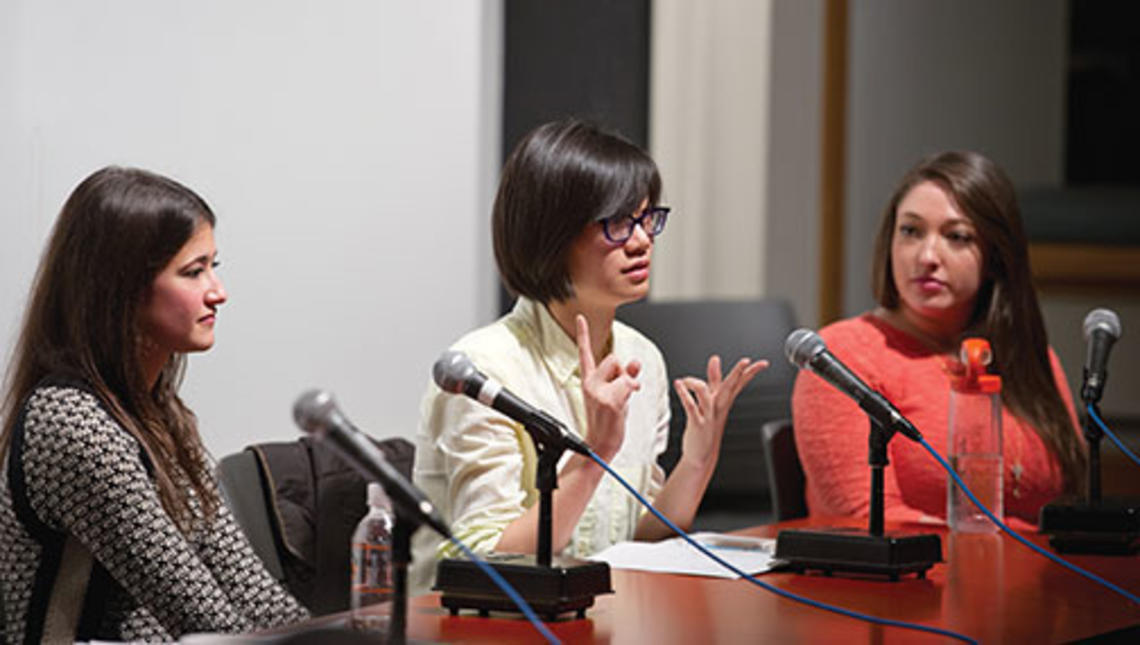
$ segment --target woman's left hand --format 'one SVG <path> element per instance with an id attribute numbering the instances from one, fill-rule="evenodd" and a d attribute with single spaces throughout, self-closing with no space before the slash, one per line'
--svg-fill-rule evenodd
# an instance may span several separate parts
<path id="1" fill-rule="evenodd" d="M 674 386 L 686 413 L 687 422 L 682 441 L 682 460 L 710 472 L 718 457 L 726 420 L 733 403 L 746 384 L 758 373 L 769 365 L 767 360 L 753 361 L 748 358 L 741 358 L 727 375 L 722 378 L 720 356 L 714 355 L 709 358 L 707 369 L 707 381 L 694 377 L 684 377 L 674 381 Z"/>

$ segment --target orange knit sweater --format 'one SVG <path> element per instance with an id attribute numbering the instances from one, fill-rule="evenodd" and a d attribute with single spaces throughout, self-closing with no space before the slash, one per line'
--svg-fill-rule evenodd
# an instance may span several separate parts
<path id="1" fill-rule="evenodd" d="M 833 324 L 819 331 L 829 350 L 870 386 L 884 395 L 921 431 L 929 444 L 945 457 L 948 444 L 949 379 L 945 371 L 949 357 L 929 350 L 917 340 L 870 313 Z M 807 480 L 807 503 L 812 516 L 867 516 L 869 511 L 870 470 L 867 463 L 869 420 L 852 400 L 815 375 L 804 370 L 797 378 L 793 395 L 794 435 Z M 1063 480 L 1059 464 L 1030 425 L 1003 408 L 1004 496 L 1005 514 L 1035 524 L 1040 507 L 1060 494 Z M 885 471 L 885 519 L 898 522 L 944 520 L 946 514 L 947 474 L 922 446 L 898 434 L 889 443 L 889 465 Z M 1054 379 L 1070 415 L 1075 433 L 1078 428 L 1071 395 L 1059 361 L 1050 347 Z"/>

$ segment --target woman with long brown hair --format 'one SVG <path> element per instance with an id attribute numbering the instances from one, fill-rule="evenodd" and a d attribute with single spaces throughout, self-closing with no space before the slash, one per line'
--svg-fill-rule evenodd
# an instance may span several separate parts
<path id="1" fill-rule="evenodd" d="M 71 194 L 58 217 L 36 275 L 6 381 L 0 440 L 5 475 L 0 481 L 0 566 L 8 638 L 13 641 L 170 640 L 196 630 L 234 632 L 279 625 L 305 618 L 307 613 L 264 569 L 222 502 L 193 415 L 176 394 L 188 352 L 206 351 L 213 345 L 215 315 L 228 296 L 215 270 L 214 215 L 200 196 L 173 180 L 141 170 L 109 167 L 88 176 Z"/>
<path id="2" fill-rule="evenodd" d="M 946 445 L 950 363 L 964 338 L 972 336 L 987 338 L 993 350 L 992 371 L 1002 376 L 1003 494 L 1006 515 L 1035 523 L 1040 507 L 1062 492 L 1077 491 L 1087 460 L 1069 389 L 1057 357 L 1048 345 L 1044 324 L 1030 274 L 1028 248 L 1012 183 L 998 166 L 977 152 L 946 152 L 924 159 L 905 175 L 885 209 L 876 242 L 872 281 L 879 308 L 860 316 L 833 324 L 819 332 L 833 353 L 890 400 L 923 432 L 931 445 L 943 450 Z M 795 437 L 806 475 L 808 508 L 813 515 L 867 515 L 870 478 L 866 461 L 868 420 L 855 404 L 815 376 L 804 372 L 797 380 L 793 397 Z M 915 443 L 897 440 L 890 443 L 885 492 L 886 517 L 901 521 L 946 518 L 946 473 Z"/>

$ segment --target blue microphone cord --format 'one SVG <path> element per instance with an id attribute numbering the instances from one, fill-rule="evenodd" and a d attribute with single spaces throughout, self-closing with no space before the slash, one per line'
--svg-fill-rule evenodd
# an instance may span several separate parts
<path id="1" fill-rule="evenodd" d="M 492 567 L 479 557 L 457 538 L 450 536 L 450 541 L 470 560 L 474 563 L 513 601 L 539 633 L 552 645 L 562 643 L 546 626 L 538 617 L 530 606 L 514 588 Z"/>
<path id="2" fill-rule="evenodd" d="M 1118 586 L 1096 575 L 1066 561 L 1052 554 L 1029 541 L 1011 529 L 980 502 L 946 460 L 923 439 L 919 439 L 921 444 L 943 467 L 972 502 L 997 526 L 1004 532 L 1022 544 L 1049 559 L 1113 591 L 1122 595 L 1133 603 L 1140 604 L 1140 598 Z"/>
<path id="3" fill-rule="evenodd" d="M 1096 412 L 1093 405 L 1090 404 L 1086 409 L 1089 415 L 1116 446 L 1137 465 L 1140 465 L 1140 459 L 1126 447 L 1116 435 L 1109 429 Z"/>
<path id="4" fill-rule="evenodd" d="M 745 572 L 718 556 L 706 547 L 695 540 L 661 513 L 618 474 L 603 460 L 592 451 L 589 456 L 614 478 L 657 518 L 692 546 L 722 566 L 752 583 L 783 598 L 844 616 L 882 625 L 917 630 L 948 637 L 977 645 L 977 641 L 964 635 L 947 630 L 923 625 L 873 616 L 813 600 L 768 584 Z"/>

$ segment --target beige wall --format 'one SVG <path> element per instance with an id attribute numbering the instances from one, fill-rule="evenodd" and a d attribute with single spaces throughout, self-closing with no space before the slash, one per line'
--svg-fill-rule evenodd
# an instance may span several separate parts
<path id="1" fill-rule="evenodd" d="M 764 291 L 763 250 L 766 238 L 766 197 L 770 156 L 768 121 L 770 85 L 771 0 L 726 0 L 715 2 L 664 0 L 655 3 L 652 13 L 650 148 L 663 176 L 665 199 L 675 210 L 666 234 L 658 240 L 651 294 L 654 299 L 759 297 Z"/>
<path id="2" fill-rule="evenodd" d="M 0 253 L 0 354 L 6 355 L 16 332 L 33 271 L 47 233 L 69 191 L 90 171 L 110 163 L 141 166 L 172 175 L 199 191 L 217 212 L 221 271 L 231 298 L 219 313 L 216 348 L 191 358 L 183 395 L 198 415 L 206 445 L 218 457 L 259 441 L 290 441 L 299 435 L 289 413 L 295 396 L 313 386 L 329 387 L 358 426 L 380 436 L 413 434 L 433 360 L 460 334 L 493 318 L 495 296 L 487 220 L 498 169 L 501 69 L 500 2 L 404 2 L 284 0 L 268 4 L 209 0 L 187 3 L 122 0 L 101 3 L 7 0 L 0 4 L 0 188 L 4 201 Z"/>
<path id="3" fill-rule="evenodd" d="M 678 210 L 658 244 L 652 298 L 667 299 L 784 297 L 792 302 L 801 321 L 814 326 L 817 316 L 820 53 L 822 1 L 724 0 L 713 2 L 659 0 L 653 5 L 650 148 L 662 171 L 667 201 Z"/>

